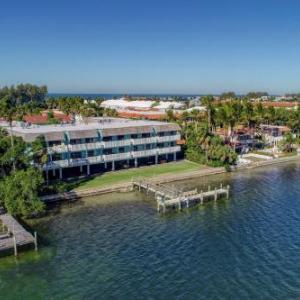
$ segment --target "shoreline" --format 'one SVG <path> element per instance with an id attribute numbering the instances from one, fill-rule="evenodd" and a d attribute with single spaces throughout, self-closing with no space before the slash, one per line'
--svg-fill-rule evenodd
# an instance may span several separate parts
<path id="1" fill-rule="evenodd" d="M 131 180 L 123 183 L 113 185 L 109 187 L 95 188 L 73 191 L 50 195 L 46 195 L 41 197 L 42 201 L 48 203 L 69 200 L 77 200 L 81 198 L 89 197 L 111 193 L 118 192 L 127 192 L 131 191 Z M 199 178 L 206 176 L 211 176 L 220 174 L 227 173 L 224 167 L 215 168 L 207 167 L 207 168 L 195 171 L 184 172 L 177 174 L 172 175 L 172 174 L 159 175 L 154 177 L 150 177 L 149 179 L 154 182 L 164 183 L 168 183 L 185 180 Z M 287 162 L 300 161 L 300 155 L 297 155 L 280 158 L 276 158 L 271 160 L 251 163 L 250 165 L 242 166 L 233 168 L 232 172 L 238 172 L 246 170 L 254 169 L 266 166 L 281 164 Z"/>

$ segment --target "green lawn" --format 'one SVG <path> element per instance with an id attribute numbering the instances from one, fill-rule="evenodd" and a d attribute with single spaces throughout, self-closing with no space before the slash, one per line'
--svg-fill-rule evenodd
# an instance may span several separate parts
<path id="1" fill-rule="evenodd" d="M 173 174 L 191 171 L 195 171 L 205 167 L 196 163 L 184 160 L 185 161 L 167 163 L 158 165 L 136 168 L 111 172 L 100 175 L 86 181 L 79 183 L 75 190 L 93 188 L 108 187 L 112 185 L 127 182 L 129 182 L 132 178 L 141 176 L 145 177 L 149 177 L 166 174 Z"/>

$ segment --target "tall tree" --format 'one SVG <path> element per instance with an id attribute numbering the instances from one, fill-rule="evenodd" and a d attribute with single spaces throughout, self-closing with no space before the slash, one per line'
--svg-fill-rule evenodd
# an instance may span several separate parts
<path id="1" fill-rule="evenodd" d="M 44 209 L 44 204 L 40 200 L 38 196 L 38 192 L 41 187 L 43 183 L 43 178 L 39 170 L 32 168 L 25 170 L 19 170 L 4 178 L 4 180 L 0 182 L 0 198 L 6 209 L 10 214 L 18 216 L 27 217 L 34 213 L 41 213 Z"/>
<path id="2" fill-rule="evenodd" d="M 215 118 L 214 120 L 215 114 L 215 110 L 213 104 L 214 99 L 213 96 L 209 95 L 201 98 L 201 103 L 206 107 L 207 117 L 208 127 L 210 132 L 212 132 L 215 124 Z"/>

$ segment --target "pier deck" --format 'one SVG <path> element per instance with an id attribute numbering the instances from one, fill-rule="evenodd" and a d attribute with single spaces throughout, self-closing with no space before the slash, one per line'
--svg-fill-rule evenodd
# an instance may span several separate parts
<path id="1" fill-rule="evenodd" d="M 29 232 L 16 220 L 11 215 L 7 214 L 0 214 L 0 219 L 2 226 L 5 230 L 0 236 L 0 252 L 3 252 L 12 249 L 14 250 L 14 254 L 17 255 L 17 247 L 33 244 L 37 250 L 36 232 L 34 236 Z"/>
<path id="2" fill-rule="evenodd" d="M 145 191 L 146 194 L 153 193 L 157 202 L 157 210 L 160 211 L 162 207 L 163 212 L 165 212 L 167 208 L 176 208 L 176 207 L 180 210 L 185 207 L 188 208 L 192 204 L 199 203 L 199 201 L 202 205 L 204 201 L 210 199 L 214 199 L 216 202 L 218 198 L 224 196 L 229 197 L 229 185 L 224 188 L 221 183 L 220 188 L 214 188 L 212 191 L 209 186 L 207 191 L 199 191 L 196 189 L 189 191 L 183 191 L 179 189 L 172 188 L 158 183 L 154 183 L 145 179 L 138 179 L 132 181 L 132 188 L 138 188 L 139 191 Z"/>

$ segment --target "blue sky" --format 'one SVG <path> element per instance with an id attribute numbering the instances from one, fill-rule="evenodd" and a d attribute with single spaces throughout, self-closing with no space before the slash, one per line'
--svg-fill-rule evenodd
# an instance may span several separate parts
<path id="1" fill-rule="evenodd" d="M 0 18 L 0 86 L 28 82 L 38 84 L 47 84 L 50 92 L 149 93 L 218 93 L 231 90 L 241 93 L 253 90 L 265 90 L 271 93 L 300 92 L 300 2 L 296 0 L 279 1 L 275 0 L 181 0 L 110 0 L 86 1 L 49 0 L 45 1 L 23 0 L 1 1 Z"/>

